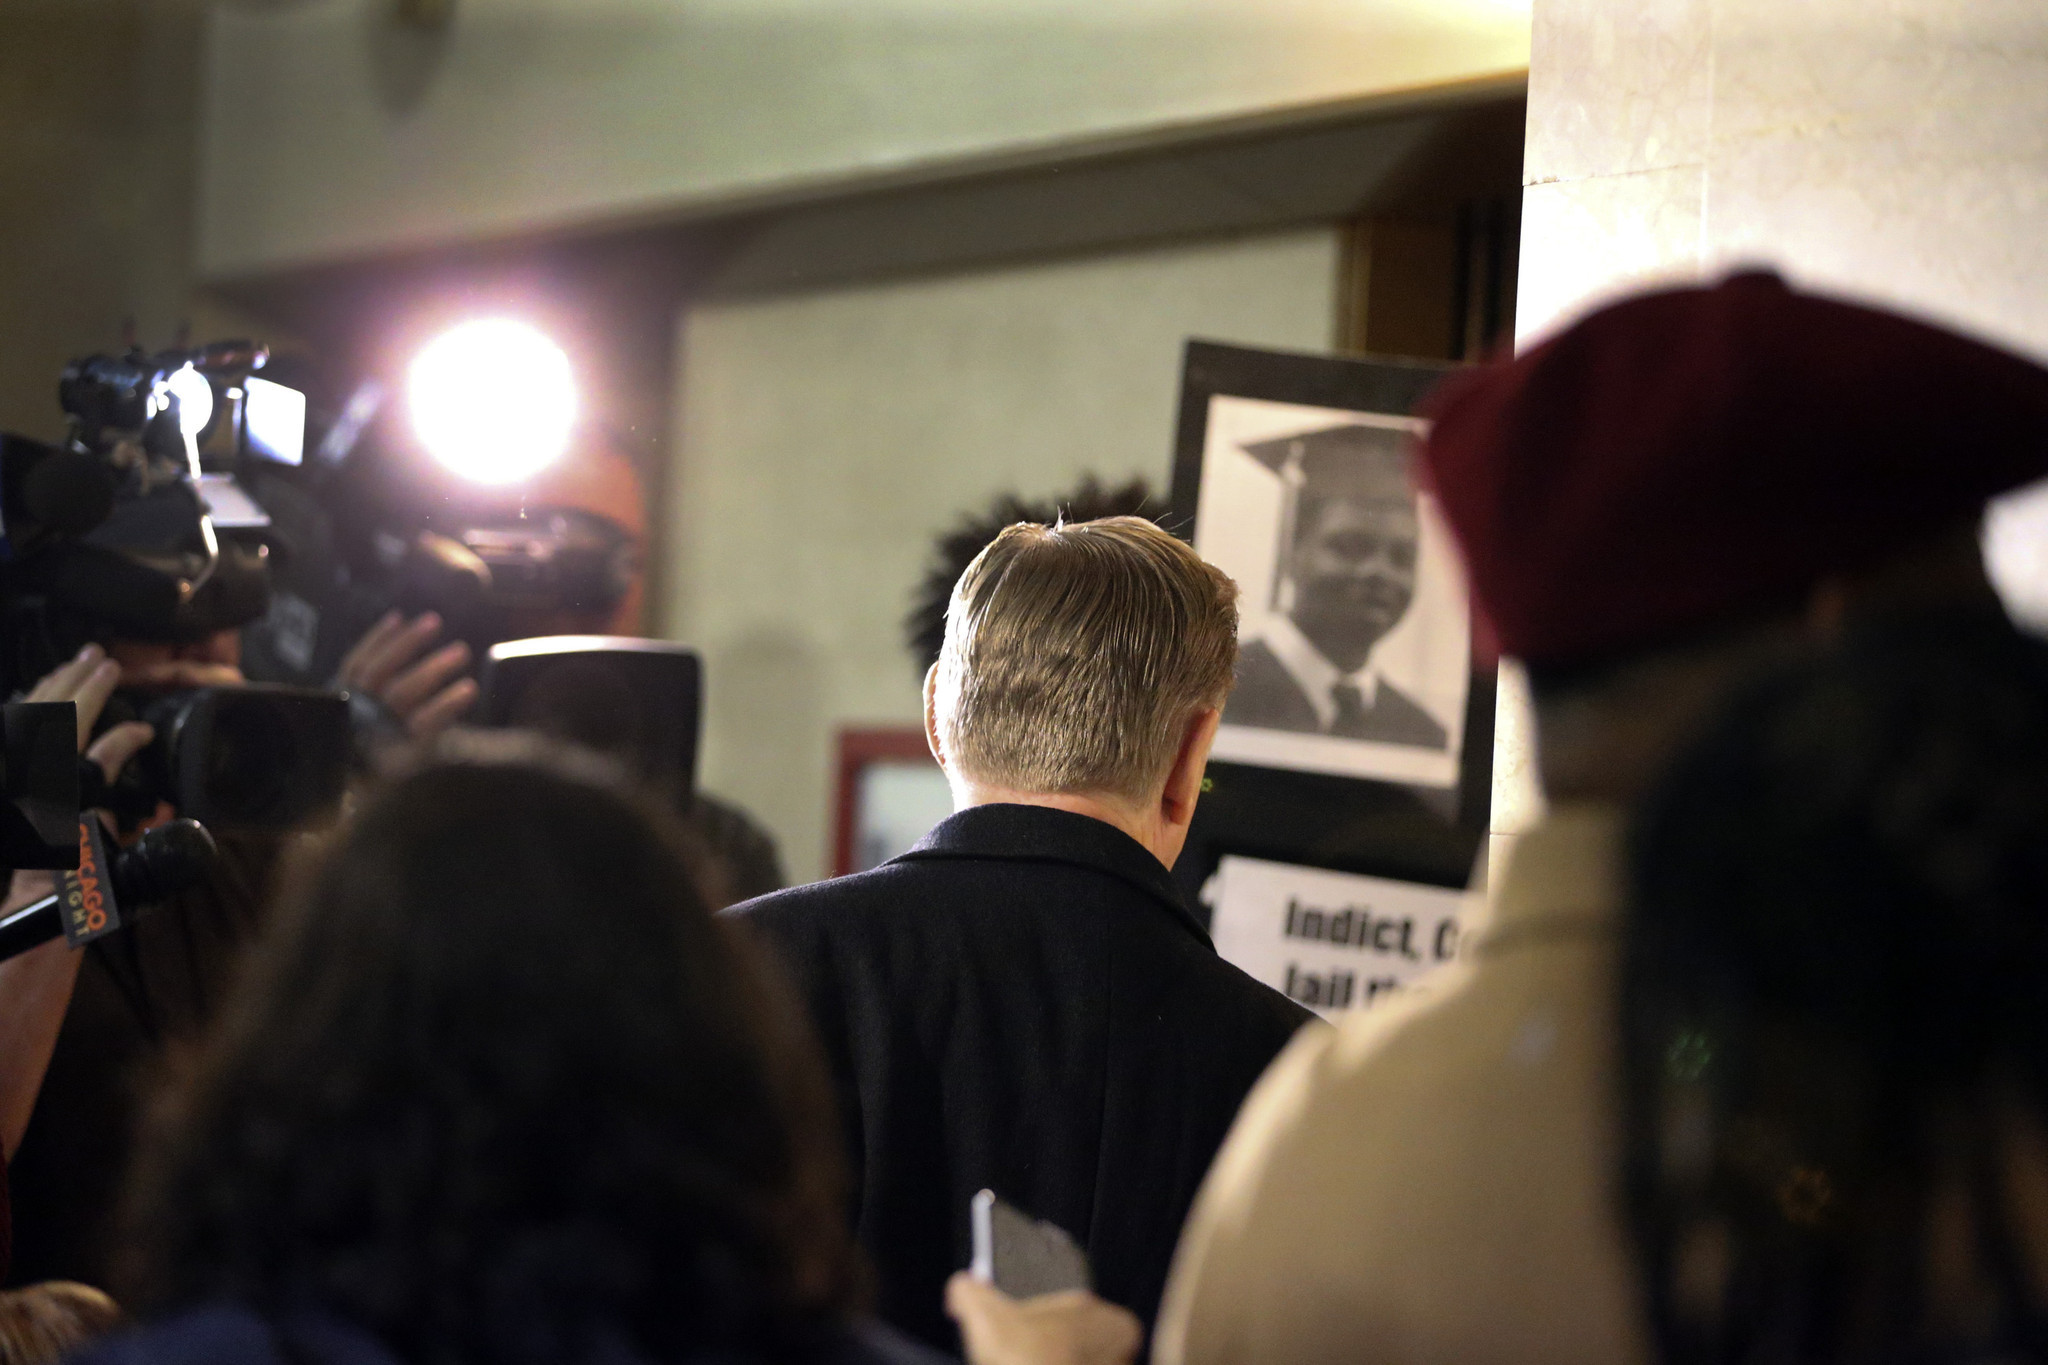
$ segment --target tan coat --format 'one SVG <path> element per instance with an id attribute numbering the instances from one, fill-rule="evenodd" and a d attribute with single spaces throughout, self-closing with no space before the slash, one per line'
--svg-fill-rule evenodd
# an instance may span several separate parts
<path id="1" fill-rule="evenodd" d="M 1649 1357 L 1612 1194 L 1616 1154 L 1612 1024 L 1620 819 L 1601 807 L 1563 807 L 1519 840 L 1498 887 L 1491 922 L 1471 956 L 1440 987 L 1329 1029 L 1303 1031 L 1254 1089 L 1206 1180 L 1180 1242 L 1157 1330 L 1153 1365 L 1307 1365 L 1311 1362 L 1636 1365 Z"/>

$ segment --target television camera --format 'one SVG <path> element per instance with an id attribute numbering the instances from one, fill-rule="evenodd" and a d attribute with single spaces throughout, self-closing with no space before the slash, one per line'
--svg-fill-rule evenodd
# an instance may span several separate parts
<path id="1" fill-rule="evenodd" d="M 0 694 L 17 696 L 88 643 L 191 646 L 259 618 L 269 607 L 274 559 L 267 518 L 237 483 L 236 469 L 252 461 L 288 464 L 302 458 L 306 402 L 300 390 L 262 376 L 269 353 L 248 342 L 225 342 L 197 349 L 87 356 L 65 367 L 57 389 L 67 431 L 56 443 L 0 433 Z M 346 698 L 321 689 L 258 685 L 118 693 L 102 713 L 101 725 L 143 718 L 155 725 L 156 739 L 111 788 L 101 782 L 83 801 L 136 823 L 163 807 L 219 827 L 284 828 L 313 819 L 337 805 L 347 774 L 349 735 Z M 42 826 L 75 825 L 81 798 L 75 732 L 56 722 L 30 726 L 31 705 L 18 702 L 6 706 L 7 750 L 0 765 L 0 867 L 77 867 L 78 841 L 28 837 Z M 158 875 L 145 883 L 160 892 L 168 880 Z"/>
<path id="2" fill-rule="evenodd" d="M 341 656 L 385 611 L 434 611 L 479 660 L 507 639 L 593 629 L 620 601 L 636 571 L 636 538 L 614 519 L 580 507 L 528 504 L 524 480 L 567 448 L 577 407 L 565 358 L 535 332 L 502 320 L 460 327 L 414 366 L 411 430 L 400 423 L 397 395 L 370 381 L 337 403 L 314 375 L 248 341 L 84 357 L 65 367 L 57 389 L 67 428 L 56 442 L 0 433 L 0 690 L 16 695 L 91 640 L 189 648 L 235 631 L 249 684 L 168 692 L 120 691 L 101 721 L 148 720 L 156 737 L 115 784 L 87 792 L 84 803 L 138 823 L 165 805 L 215 828 L 291 828 L 338 806 L 352 758 L 391 716 L 371 698 L 333 688 Z M 661 785 L 687 793 L 693 760 L 670 740 L 696 731 L 695 658 L 663 661 L 634 646 L 582 640 L 572 652 L 492 668 L 482 723 L 537 725 L 530 715 L 498 715 L 513 677 L 616 671 L 658 723 Z M 0 773 L 0 810 L 76 808 L 80 800 L 35 779 L 76 763 L 54 740 L 39 764 L 8 761 Z M 0 813 L 0 867 L 48 866 L 63 848 L 9 850 Z"/>

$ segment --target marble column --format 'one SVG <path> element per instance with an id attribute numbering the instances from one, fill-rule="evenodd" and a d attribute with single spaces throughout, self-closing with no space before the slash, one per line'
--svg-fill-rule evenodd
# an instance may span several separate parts
<path id="1" fill-rule="evenodd" d="M 1861 296 L 1933 318 L 2048 361 L 2048 4 L 2040 0 L 1534 0 L 1517 335 L 1525 345 L 1620 292 L 1659 281 L 1712 276 L 1738 264 L 1770 264 L 1799 285 Z M 1988 538 L 1993 572 L 2019 616 L 2048 622 L 2048 496 L 2032 494 L 1994 511 Z M 1517 689 L 1503 686 L 1495 829 L 1521 828 L 1536 807 Z"/>
<path id="2" fill-rule="evenodd" d="M 1519 329 L 1526 339 L 1643 280 L 1716 273 L 1736 263 L 1769 262 L 1800 283 L 1866 296 L 1957 324 L 2045 358 L 2048 351 L 2048 7 L 2037 0 L 1535 0 Z"/>

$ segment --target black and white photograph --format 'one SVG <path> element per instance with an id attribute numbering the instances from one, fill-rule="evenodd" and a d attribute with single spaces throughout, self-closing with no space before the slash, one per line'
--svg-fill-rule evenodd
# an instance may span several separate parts
<path id="1" fill-rule="evenodd" d="M 1463 577 L 1436 508 L 1409 478 L 1409 451 L 1422 423 L 1405 415 L 1327 408 L 1219 393 L 1208 397 L 1194 540 L 1197 550 L 1240 584 L 1241 652 L 1237 687 L 1225 710 L 1214 754 L 1222 760 L 1441 788 L 1457 785 L 1469 679 L 1471 627 Z"/>

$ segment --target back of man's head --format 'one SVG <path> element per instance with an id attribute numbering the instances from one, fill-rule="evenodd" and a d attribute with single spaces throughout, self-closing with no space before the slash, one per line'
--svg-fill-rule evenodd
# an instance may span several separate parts
<path id="1" fill-rule="evenodd" d="M 1017 524 L 1006 529 L 962 574 L 948 608 L 945 638 L 934 681 L 934 716 L 949 764 L 970 780 L 1026 793 L 1092 793 L 1144 800 L 1170 770 L 1190 719 L 1204 708 L 1220 708 L 1231 687 L 1237 651 L 1237 586 L 1184 543 L 1141 517 L 1114 517 L 1076 524 Z"/>

